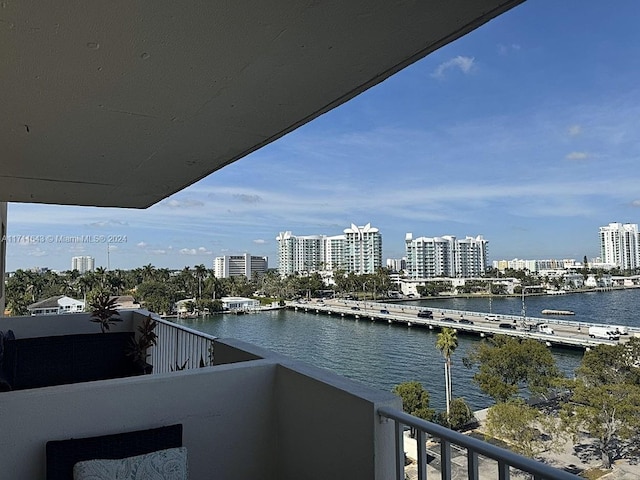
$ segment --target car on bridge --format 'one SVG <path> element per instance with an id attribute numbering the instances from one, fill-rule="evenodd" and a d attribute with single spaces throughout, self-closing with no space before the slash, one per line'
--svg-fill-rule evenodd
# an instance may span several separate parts
<path id="1" fill-rule="evenodd" d="M 388 314 L 390 313 L 389 310 L 385 309 L 381 309 L 380 312 L 382 314 Z"/>
<path id="2" fill-rule="evenodd" d="M 489 314 L 485 315 L 485 320 L 492 321 L 498 321 L 499 319 L 498 315 L 492 314 Z"/>
<path id="3" fill-rule="evenodd" d="M 516 329 L 516 325 L 511 323 L 501 323 L 497 326 L 500 328 L 505 329 Z"/>
<path id="4" fill-rule="evenodd" d="M 475 323 L 472 321 L 467 319 L 461 318 L 458 322 L 458 323 L 463 324 L 473 325 Z"/>
<path id="5" fill-rule="evenodd" d="M 419 312 L 418 312 L 417 316 L 423 318 L 433 318 L 433 312 L 429 310 L 424 310 Z"/>

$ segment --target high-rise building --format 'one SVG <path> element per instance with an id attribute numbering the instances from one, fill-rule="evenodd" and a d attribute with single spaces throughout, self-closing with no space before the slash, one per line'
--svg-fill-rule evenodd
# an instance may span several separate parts
<path id="1" fill-rule="evenodd" d="M 468 236 L 464 239 L 456 240 L 454 244 L 454 277 L 474 277 L 479 276 L 485 273 L 487 265 L 487 241 L 481 236 L 471 237 Z"/>
<path id="2" fill-rule="evenodd" d="M 246 253 L 242 255 L 236 255 L 216 257 L 214 261 L 214 273 L 217 278 L 227 278 L 235 276 L 244 276 L 250 280 L 254 275 L 267 273 L 268 265 L 268 257 L 253 256 Z"/>
<path id="3" fill-rule="evenodd" d="M 622 269 L 633 269 L 640 266 L 640 236 L 638 230 L 638 224 L 632 224 L 628 223 L 624 224 L 615 222 L 605 226 L 600 227 L 599 231 L 600 243 L 600 255 L 604 263 L 614 265 Z"/>
<path id="4" fill-rule="evenodd" d="M 473 237 L 467 237 L 462 240 L 457 240 L 455 236 L 429 237 L 419 237 L 414 239 L 412 233 L 407 233 L 405 237 L 406 259 L 406 269 L 410 277 L 415 278 L 456 277 L 471 277 L 480 275 L 485 272 L 487 263 L 487 247 L 488 241 L 481 236 Z"/>
<path id="5" fill-rule="evenodd" d="M 280 232 L 276 239 L 278 242 L 279 273 L 284 276 L 287 275 L 321 270 L 323 266 L 324 256 L 324 246 L 326 237 L 321 235 L 299 236 L 294 236 L 290 230 L 285 232 Z"/>
<path id="6" fill-rule="evenodd" d="M 404 257 L 399 259 L 397 258 L 388 258 L 386 261 L 386 266 L 390 271 L 395 272 L 400 272 L 406 269 L 406 257 Z"/>
<path id="7" fill-rule="evenodd" d="M 78 270 L 82 274 L 88 271 L 94 271 L 95 265 L 95 261 L 94 257 L 88 256 L 76 256 L 72 257 L 71 270 Z"/>
<path id="8" fill-rule="evenodd" d="M 341 269 L 359 274 L 375 273 L 382 265 L 382 238 L 377 228 L 373 227 L 369 224 L 362 226 L 352 224 L 342 235 L 332 236 L 321 235 L 301 236 L 293 235 L 291 231 L 282 232 L 276 237 L 279 247 L 279 274 L 286 275 L 307 272 Z"/>
<path id="9" fill-rule="evenodd" d="M 345 247 L 343 256 L 345 263 L 346 271 L 358 274 L 368 274 L 375 273 L 378 269 L 382 267 L 382 239 L 378 229 L 374 227 L 369 223 L 364 226 L 357 226 L 353 223 L 351 227 L 344 230 L 345 238 Z"/>

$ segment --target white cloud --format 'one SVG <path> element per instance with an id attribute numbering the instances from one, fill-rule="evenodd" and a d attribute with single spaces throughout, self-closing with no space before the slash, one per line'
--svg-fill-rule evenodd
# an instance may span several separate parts
<path id="1" fill-rule="evenodd" d="M 576 124 L 575 125 L 571 125 L 568 129 L 568 132 L 570 136 L 577 136 L 581 134 L 582 132 L 582 128 L 580 125 Z"/>
<path id="2" fill-rule="evenodd" d="M 584 160 L 588 158 L 588 154 L 585 152 L 572 152 L 568 154 L 564 157 L 568 160 Z"/>
<path id="3" fill-rule="evenodd" d="M 171 208 L 184 208 L 199 207 L 204 206 L 204 202 L 197 200 L 186 199 L 184 200 L 170 199 L 162 202 L 162 204 Z"/>
<path id="4" fill-rule="evenodd" d="M 636 207 L 640 207 L 640 200 L 635 200 L 631 202 L 631 206 Z"/>
<path id="5" fill-rule="evenodd" d="M 212 252 L 204 247 L 198 247 L 197 249 L 195 248 L 184 248 L 179 250 L 179 254 L 184 255 L 208 255 L 212 254 Z"/>
<path id="6" fill-rule="evenodd" d="M 150 253 L 157 255 L 164 255 L 168 252 L 166 250 L 162 249 L 155 249 L 157 250 L 152 250 Z"/>
<path id="7" fill-rule="evenodd" d="M 239 200 L 244 203 L 248 203 L 253 204 L 258 203 L 263 199 L 258 195 L 238 194 L 234 194 L 233 197 Z"/>
<path id="8" fill-rule="evenodd" d="M 257 239 L 253 240 L 253 243 L 256 244 L 261 245 L 266 244 L 266 241 L 263 239 Z"/>
<path id="9" fill-rule="evenodd" d="M 444 76 L 444 73 L 448 70 L 452 68 L 459 68 L 463 73 L 468 74 L 471 70 L 474 65 L 474 57 L 458 56 L 440 64 L 432 74 L 432 77 L 440 78 Z"/>
<path id="10" fill-rule="evenodd" d="M 136 244 L 137 247 L 143 248 L 147 246 L 147 245 L 148 244 L 143 241 L 140 242 Z"/>
<path id="11" fill-rule="evenodd" d="M 500 55 L 506 55 L 512 52 L 516 52 L 520 50 L 521 46 L 518 44 L 509 44 L 511 45 L 498 44 L 498 51 Z"/>
<path id="12" fill-rule="evenodd" d="M 39 257 L 47 255 L 47 252 L 40 249 L 41 248 L 36 248 L 36 249 L 27 253 L 27 255 L 32 256 Z"/>
<path id="13" fill-rule="evenodd" d="M 89 223 L 89 226 L 94 227 L 102 228 L 109 227 L 119 227 L 126 226 L 129 224 L 125 221 L 110 219 L 105 219 L 107 220 L 98 221 Z"/>

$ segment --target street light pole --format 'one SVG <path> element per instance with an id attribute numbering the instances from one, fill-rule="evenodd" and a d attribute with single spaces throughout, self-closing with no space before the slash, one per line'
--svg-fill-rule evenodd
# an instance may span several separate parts
<path id="1" fill-rule="evenodd" d="M 523 285 L 522 288 L 522 318 L 523 316 L 522 325 L 524 327 L 526 327 L 526 314 L 525 295 L 525 291 L 527 287 Z"/>

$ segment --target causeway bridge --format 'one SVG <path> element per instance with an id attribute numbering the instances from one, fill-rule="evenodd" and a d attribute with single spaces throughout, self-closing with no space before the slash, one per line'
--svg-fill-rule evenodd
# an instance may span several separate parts
<path id="1" fill-rule="evenodd" d="M 633 336 L 640 336 L 640 327 L 626 327 L 629 335 L 621 335 L 619 340 L 611 340 L 589 337 L 588 330 L 590 326 L 604 326 L 599 324 L 552 318 L 527 317 L 479 312 L 472 312 L 403 304 L 335 299 L 326 299 L 322 301 L 308 302 L 287 302 L 287 308 L 314 314 L 323 314 L 343 317 L 357 321 L 366 320 L 407 326 L 432 329 L 453 328 L 459 334 L 466 334 L 487 337 L 500 334 L 523 338 L 531 338 L 543 342 L 548 346 L 575 348 L 588 350 L 592 347 L 603 344 L 613 345 L 626 341 Z M 539 332 L 536 326 L 540 324 L 546 324 L 554 330 L 553 334 Z M 433 314 L 433 318 L 417 317 L 418 312 L 429 309 Z"/>

